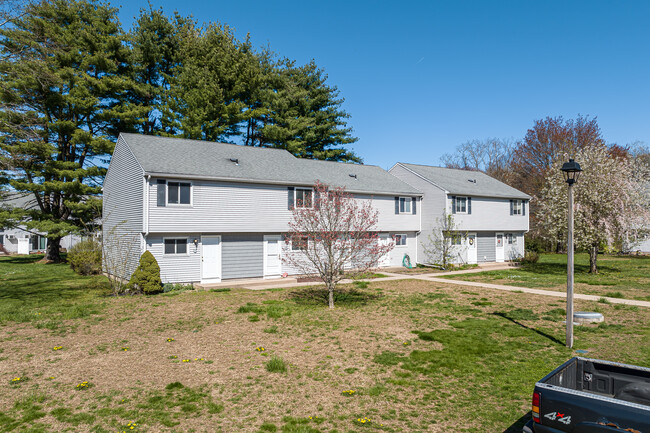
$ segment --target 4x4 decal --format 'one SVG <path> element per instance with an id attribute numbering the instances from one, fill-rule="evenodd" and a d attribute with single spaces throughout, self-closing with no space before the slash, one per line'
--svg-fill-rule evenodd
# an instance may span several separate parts
<path id="1" fill-rule="evenodd" d="M 558 412 L 550 412 L 552 413 L 545 414 L 544 417 L 551 420 L 560 422 L 568 426 L 571 422 L 571 416 L 566 416 L 565 414 Z"/>

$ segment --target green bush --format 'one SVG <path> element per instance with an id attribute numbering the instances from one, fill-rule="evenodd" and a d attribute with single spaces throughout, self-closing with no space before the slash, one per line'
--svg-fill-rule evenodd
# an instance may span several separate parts
<path id="1" fill-rule="evenodd" d="M 524 256 L 520 258 L 520 262 L 523 264 L 528 264 L 537 263 L 539 259 L 539 254 L 536 252 L 530 251 L 526 251 Z"/>
<path id="2" fill-rule="evenodd" d="M 102 255 L 101 246 L 98 240 L 94 238 L 89 238 L 89 239 L 82 241 L 70 248 L 67 255 L 67 259 L 73 271 L 81 275 L 89 275 L 100 274 L 102 270 Z"/>
<path id="3" fill-rule="evenodd" d="M 128 290 L 133 291 L 142 292 L 146 294 L 151 294 L 161 292 L 163 288 L 160 275 L 160 268 L 155 258 L 150 251 L 145 251 L 141 257 L 138 266 L 132 275 L 127 287 Z"/>
<path id="4" fill-rule="evenodd" d="M 163 286 L 163 292 L 167 293 L 172 292 L 180 292 L 188 290 L 194 290 L 194 287 L 192 283 L 184 285 L 186 284 L 174 283 L 165 283 Z"/>

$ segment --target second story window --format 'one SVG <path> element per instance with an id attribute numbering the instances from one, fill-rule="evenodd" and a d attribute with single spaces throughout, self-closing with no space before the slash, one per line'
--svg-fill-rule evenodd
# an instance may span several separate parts
<path id="1" fill-rule="evenodd" d="M 510 200 L 510 214 L 513 215 L 526 215 L 526 204 L 525 200 Z"/>
<path id="2" fill-rule="evenodd" d="M 304 188 L 296 188 L 295 193 L 295 208 L 312 208 L 312 202 L 313 190 Z"/>
<path id="3" fill-rule="evenodd" d="M 455 200 L 451 203 L 454 207 L 454 213 L 468 213 L 468 198 L 466 197 L 455 197 Z"/>
<path id="4" fill-rule="evenodd" d="M 174 182 L 168 181 L 168 204 L 191 204 L 190 194 L 191 188 L 191 183 L 178 182 Z"/>
<path id="5" fill-rule="evenodd" d="M 165 207 L 167 204 L 174 205 L 191 205 L 191 192 L 192 186 L 190 182 L 168 181 L 164 179 L 158 179 L 156 183 L 157 193 L 157 207 Z"/>
<path id="6" fill-rule="evenodd" d="M 412 213 L 411 208 L 412 202 L 412 198 L 410 197 L 400 197 L 399 202 L 399 212 L 402 214 L 410 214 Z"/>

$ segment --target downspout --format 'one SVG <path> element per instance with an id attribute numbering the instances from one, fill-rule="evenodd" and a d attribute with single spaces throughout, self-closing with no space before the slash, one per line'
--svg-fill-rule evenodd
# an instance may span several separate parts
<path id="1" fill-rule="evenodd" d="M 416 252 L 415 259 L 416 267 L 419 262 L 419 258 L 418 254 L 420 246 L 420 237 L 422 229 L 422 218 L 423 206 L 422 204 L 424 197 L 423 195 L 420 199 L 419 208 L 420 209 L 419 216 L 419 230 L 416 234 Z"/>
<path id="2" fill-rule="evenodd" d="M 149 233 L 149 208 L 150 182 L 151 176 L 150 174 L 146 176 L 145 183 L 143 204 L 144 206 L 143 214 L 144 218 L 144 234 L 143 238 L 144 244 L 142 248 L 143 253 L 146 249 L 146 239 Z"/>

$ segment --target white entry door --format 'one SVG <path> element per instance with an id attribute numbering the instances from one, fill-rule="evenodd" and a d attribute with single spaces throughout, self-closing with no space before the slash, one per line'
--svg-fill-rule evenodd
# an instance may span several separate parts
<path id="1" fill-rule="evenodd" d="M 476 233 L 467 233 L 467 262 L 470 264 L 477 264 L 477 237 Z"/>
<path id="2" fill-rule="evenodd" d="M 381 246 L 385 246 L 392 242 L 392 239 L 388 233 L 380 233 L 378 237 L 379 239 L 379 243 Z M 378 267 L 386 267 L 390 266 L 390 252 L 388 252 L 381 257 L 378 262 Z"/>
<path id="3" fill-rule="evenodd" d="M 26 255 L 30 253 L 30 240 L 31 239 L 22 237 L 17 239 L 18 241 L 17 253 L 22 255 L 22 253 Z"/>
<path id="4" fill-rule="evenodd" d="M 504 262 L 504 234 L 502 233 L 496 233 L 496 261 L 499 262 Z"/>
<path id="5" fill-rule="evenodd" d="M 282 237 L 279 235 L 264 235 L 264 278 L 277 278 L 281 276 L 282 269 L 281 254 L 281 247 Z"/>
<path id="6" fill-rule="evenodd" d="M 201 261 L 202 259 L 201 274 L 201 283 L 207 283 L 220 282 L 222 273 L 221 270 L 221 236 L 202 236 Z"/>

